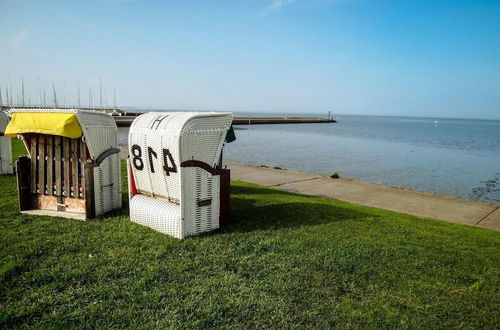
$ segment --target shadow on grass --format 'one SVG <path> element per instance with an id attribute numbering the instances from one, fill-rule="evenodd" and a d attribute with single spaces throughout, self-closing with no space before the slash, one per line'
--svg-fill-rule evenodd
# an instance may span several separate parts
<path id="1" fill-rule="evenodd" d="M 221 230 L 226 233 L 237 232 L 249 232 L 257 230 L 276 230 L 286 228 L 295 228 L 305 226 L 321 225 L 334 222 L 355 221 L 363 220 L 368 218 L 372 220 L 379 216 L 369 213 L 357 211 L 352 209 L 325 203 L 312 202 L 308 204 L 307 199 L 315 199 L 315 197 L 305 196 L 300 196 L 301 199 L 306 198 L 306 201 L 295 201 L 296 195 L 283 191 L 265 188 L 255 187 L 251 187 L 233 186 L 231 193 L 231 219 L 229 224 Z M 276 200 L 274 203 L 266 204 L 266 196 L 269 196 L 269 201 Z"/>
<path id="2" fill-rule="evenodd" d="M 284 196 L 295 196 L 287 191 L 270 188 L 258 186 L 239 186 L 231 185 L 231 197 L 233 198 L 239 195 L 263 195 Z"/>
<path id="3" fill-rule="evenodd" d="M 121 208 L 110 211 L 106 213 L 100 218 L 96 218 L 96 219 L 101 220 L 104 218 L 109 218 L 123 216 L 129 216 L 129 203 L 128 194 L 129 193 L 126 192 L 122 193 L 122 204 Z"/>
<path id="4" fill-rule="evenodd" d="M 249 232 L 260 230 L 278 230 L 284 228 L 293 228 L 318 225 L 334 222 L 357 221 L 369 218 L 374 220 L 374 214 L 357 211 L 352 209 L 327 203 L 318 202 L 317 197 L 296 195 L 285 191 L 237 183 L 231 186 L 231 221 L 221 230 L 214 233 Z M 17 193 L 14 176 L 2 177 L 2 183 L 10 188 L 10 194 L 0 203 L 4 216 L 11 217 L 19 214 L 18 207 Z M 129 218 L 129 204 L 127 188 L 124 180 L 122 188 L 122 207 L 90 221 L 102 222 L 108 220 L 112 220 L 117 217 Z"/>

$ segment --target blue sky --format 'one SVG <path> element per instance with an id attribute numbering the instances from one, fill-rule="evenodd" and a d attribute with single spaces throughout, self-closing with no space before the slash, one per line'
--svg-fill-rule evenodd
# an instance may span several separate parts
<path id="1" fill-rule="evenodd" d="M 48 95 L 54 81 L 60 104 L 65 96 L 70 104 L 76 102 L 77 81 L 81 87 L 82 103 L 87 105 L 89 85 L 94 90 L 94 102 L 98 103 L 98 83 L 101 76 L 108 104 L 112 103 L 112 92 L 116 89 L 118 105 L 149 108 L 213 110 L 252 112 L 326 113 L 330 108 L 335 113 L 500 119 L 500 1 L 415 1 L 323 0 L 159 1 L 109 0 L 93 1 L 44 1 L 0 0 L 0 86 L 3 92 L 8 81 L 19 91 L 22 76 L 31 99 L 37 99 L 37 76 Z"/>

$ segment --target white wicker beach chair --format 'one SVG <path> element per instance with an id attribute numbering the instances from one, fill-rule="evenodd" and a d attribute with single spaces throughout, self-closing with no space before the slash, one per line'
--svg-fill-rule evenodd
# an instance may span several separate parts
<path id="1" fill-rule="evenodd" d="M 139 116 L 132 124 L 129 134 L 129 173 L 130 215 L 131 221 L 147 226 L 153 229 L 180 239 L 219 228 L 221 221 L 225 221 L 229 211 L 229 170 L 222 169 L 221 152 L 226 134 L 234 116 L 230 113 L 170 112 L 168 113 L 149 113 Z"/>
<path id="2" fill-rule="evenodd" d="M 8 115 L 4 111 L 0 110 L 0 175 L 9 174 L 13 174 L 12 153 L 11 142 L 9 138 L 3 136 L 7 125 L 10 119 Z"/>
<path id="3" fill-rule="evenodd" d="M 121 191 L 119 151 L 117 147 L 117 128 L 112 116 L 100 112 L 71 109 L 17 109 L 11 111 L 12 119 L 7 128 L 5 135 L 12 137 L 17 136 L 22 139 L 29 153 L 29 157 L 20 157 L 16 164 L 17 170 L 20 208 L 23 213 L 61 216 L 70 218 L 83 219 L 92 218 L 121 207 L 122 201 Z"/>

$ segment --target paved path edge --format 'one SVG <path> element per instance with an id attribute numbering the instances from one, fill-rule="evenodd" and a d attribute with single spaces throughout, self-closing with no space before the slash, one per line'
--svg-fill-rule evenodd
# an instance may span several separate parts
<path id="1" fill-rule="evenodd" d="M 500 205 L 448 196 L 391 187 L 342 178 L 336 179 L 319 175 L 231 162 L 226 164 L 231 171 L 231 179 L 248 182 L 276 189 L 308 195 L 331 198 L 354 204 L 388 210 L 420 217 L 440 220 L 493 230 L 500 231 Z"/>

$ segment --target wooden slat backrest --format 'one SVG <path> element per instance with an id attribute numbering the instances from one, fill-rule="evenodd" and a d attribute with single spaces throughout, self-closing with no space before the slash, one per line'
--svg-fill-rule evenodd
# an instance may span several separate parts
<path id="1" fill-rule="evenodd" d="M 37 140 L 37 136 L 35 135 L 34 134 L 30 140 L 30 151 L 32 163 L 31 166 L 31 182 L 30 187 L 31 193 L 37 193 L 37 186 L 38 178 L 37 180 L 38 173 L 37 168 L 38 170 L 38 161 L 37 159 L 38 155 Z"/>
<path id="2" fill-rule="evenodd" d="M 79 160 L 80 158 L 79 167 L 79 173 L 81 180 L 81 191 L 79 188 L 79 197 L 84 198 L 85 196 L 85 180 L 84 169 L 87 158 L 87 148 L 85 142 L 84 143 L 82 139 L 80 139 L 79 152 Z"/>
<path id="3" fill-rule="evenodd" d="M 47 194 L 51 195 L 53 194 L 54 182 L 53 178 L 54 170 L 54 157 L 53 153 L 54 149 L 54 141 L 55 137 L 53 136 L 46 136 L 46 153 L 47 157 L 46 168 L 46 183 L 46 188 Z"/>
<path id="4" fill-rule="evenodd" d="M 56 184 L 55 195 L 61 196 L 62 194 L 62 160 L 61 156 L 62 152 L 62 143 L 63 137 L 56 136 L 55 139 L 55 149 L 54 147 L 55 155 L 55 178 Z"/>
<path id="5" fill-rule="evenodd" d="M 70 140 L 66 138 L 65 137 L 62 141 L 62 155 L 63 177 L 63 195 L 66 197 L 70 197 L 70 166 L 69 157 Z"/>
<path id="6" fill-rule="evenodd" d="M 38 183 L 37 181 L 38 187 L 38 193 L 41 194 L 45 194 L 45 178 L 46 180 L 45 171 L 45 136 L 43 135 L 39 135 L 38 138 Z"/>
<path id="7" fill-rule="evenodd" d="M 30 192 L 42 195 L 52 195 L 79 198 L 84 198 L 85 194 L 85 185 L 84 166 L 88 158 L 87 145 L 80 139 L 72 139 L 64 137 L 40 134 L 30 134 L 29 143 L 31 158 L 31 177 Z"/>
<path id="8" fill-rule="evenodd" d="M 71 171 L 72 183 L 70 187 L 71 187 L 72 196 L 75 197 L 79 197 L 79 178 L 78 171 L 79 163 L 78 158 L 79 160 L 79 154 L 78 150 L 79 142 L 77 139 L 72 139 L 70 143 L 71 143 Z"/>

